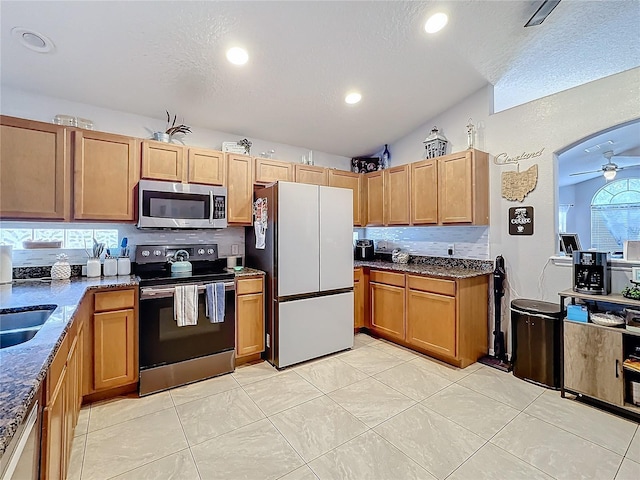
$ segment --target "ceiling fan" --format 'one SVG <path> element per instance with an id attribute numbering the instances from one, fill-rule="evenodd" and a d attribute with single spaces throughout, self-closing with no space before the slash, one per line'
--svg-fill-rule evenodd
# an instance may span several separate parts
<path id="1" fill-rule="evenodd" d="M 602 154 L 606 158 L 607 162 L 606 164 L 602 165 L 601 169 L 597 170 L 588 171 L 569 174 L 571 176 L 581 175 L 585 174 L 603 172 L 604 178 L 608 181 L 613 180 L 615 177 L 617 172 L 626 169 L 624 168 L 640 167 L 640 164 L 632 165 L 628 165 L 624 167 L 620 167 L 615 163 L 610 160 L 615 157 L 622 159 L 640 158 L 636 156 L 618 156 L 614 155 L 613 151 L 607 151 Z"/>

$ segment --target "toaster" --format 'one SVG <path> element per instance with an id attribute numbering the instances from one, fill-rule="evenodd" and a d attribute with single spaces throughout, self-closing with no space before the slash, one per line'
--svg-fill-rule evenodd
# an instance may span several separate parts
<path id="1" fill-rule="evenodd" d="M 365 239 L 361 239 L 356 241 L 354 258 L 357 260 L 374 260 L 374 245 L 373 240 Z"/>

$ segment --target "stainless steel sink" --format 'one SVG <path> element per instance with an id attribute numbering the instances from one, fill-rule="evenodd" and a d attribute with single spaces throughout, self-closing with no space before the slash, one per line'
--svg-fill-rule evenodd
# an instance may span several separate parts
<path id="1" fill-rule="evenodd" d="M 57 307 L 56 305 L 43 305 L 29 308 L 24 310 L 18 311 L 6 309 L 0 311 L 0 349 L 23 343 L 33 338 L 46 321 Z"/>

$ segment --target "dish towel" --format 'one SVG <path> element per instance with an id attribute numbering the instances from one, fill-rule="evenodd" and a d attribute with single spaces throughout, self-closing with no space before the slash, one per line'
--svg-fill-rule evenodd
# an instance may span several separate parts
<path id="1" fill-rule="evenodd" d="M 178 327 L 197 325 L 198 317 L 198 289 L 197 285 L 178 285 L 175 287 L 174 300 L 174 317 L 177 323 Z"/>
<path id="2" fill-rule="evenodd" d="M 206 307 L 205 312 L 211 323 L 220 323 L 224 322 L 225 316 L 225 287 L 223 282 L 214 283 L 206 285 Z"/>

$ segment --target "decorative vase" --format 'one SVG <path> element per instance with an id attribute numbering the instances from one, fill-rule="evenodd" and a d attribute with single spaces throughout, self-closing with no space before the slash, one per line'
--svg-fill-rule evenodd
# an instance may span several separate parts
<path id="1" fill-rule="evenodd" d="M 58 280 L 69 279 L 71 275 L 71 268 L 66 254 L 61 254 L 56 257 L 58 261 L 54 263 L 51 269 L 51 278 L 54 280 Z"/>
<path id="2" fill-rule="evenodd" d="M 388 149 L 388 144 L 385 144 L 385 147 L 383 152 L 382 155 L 381 161 L 382 165 L 382 169 L 388 169 L 390 164 L 390 153 Z"/>
<path id="3" fill-rule="evenodd" d="M 170 143 L 171 137 L 170 135 L 164 132 L 154 132 L 153 135 L 153 139 L 157 141 L 160 141 L 166 143 Z"/>

